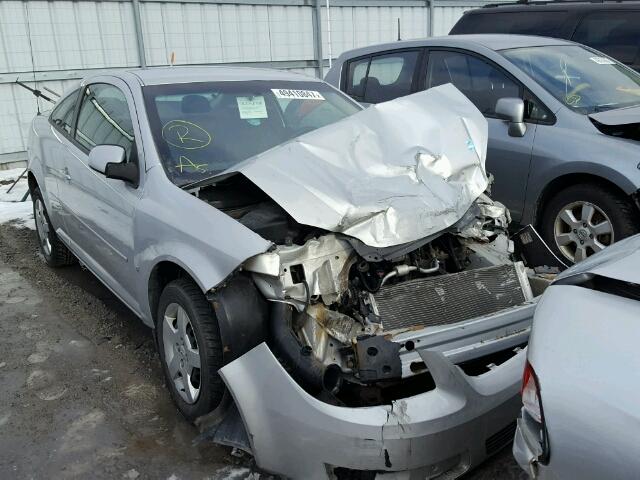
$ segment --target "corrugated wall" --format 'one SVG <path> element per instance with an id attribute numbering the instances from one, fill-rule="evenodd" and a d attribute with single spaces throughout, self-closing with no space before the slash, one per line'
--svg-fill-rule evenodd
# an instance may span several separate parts
<path id="1" fill-rule="evenodd" d="M 12 83 L 17 78 L 41 89 L 45 87 L 61 92 L 77 79 L 96 69 L 139 66 L 142 58 L 138 51 L 135 16 L 132 1 L 0 0 L 0 161 L 25 150 L 30 121 L 36 113 L 37 103 L 30 93 Z M 143 0 L 140 4 L 140 24 L 144 46 L 144 57 L 148 66 L 167 65 L 173 52 L 176 64 L 201 64 L 251 62 L 284 68 L 308 75 L 317 74 L 315 0 L 254 0 L 223 1 L 205 0 L 186 0 L 182 2 Z M 405 0 L 331 0 L 335 5 L 330 8 L 332 54 L 334 58 L 344 51 L 355 47 L 397 40 L 399 19 L 402 40 L 429 36 L 429 1 Z M 433 34 L 446 34 L 465 9 L 478 7 L 481 0 L 440 0 L 434 5 Z M 321 8 L 322 57 L 326 59 L 329 55 L 326 8 Z M 40 109 L 49 109 L 49 103 L 40 100 Z"/>

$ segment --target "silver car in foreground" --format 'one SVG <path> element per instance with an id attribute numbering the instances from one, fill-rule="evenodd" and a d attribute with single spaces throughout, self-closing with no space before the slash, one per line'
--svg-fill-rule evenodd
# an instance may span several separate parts
<path id="1" fill-rule="evenodd" d="M 484 195 L 489 183 L 484 167 L 488 125 L 478 110 L 454 86 L 445 86 L 364 110 L 338 90 L 321 81 L 284 72 L 233 68 L 169 68 L 106 73 L 87 78 L 51 112 L 34 119 L 29 146 L 29 179 L 42 253 L 52 267 L 79 260 L 154 330 L 168 388 L 181 413 L 215 441 L 250 451 L 262 469 L 292 478 L 343 478 L 356 472 L 419 478 L 445 473 L 453 479 L 511 441 L 519 406 L 518 391 L 534 304 L 527 270 L 512 258 L 513 244 L 507 237 L 508 211 Z"/>
<path id="2" fill-rule="evenodd" d="M 640 234 L 620 242 L 562 273 L 543 295 L 536 310 L 523 383 L 523 407 L 513 447 L 514 455 L 518 462 L 533 478 L 566 479 L 638 479 L 640 468 L 640 390 L 638 384 L 640 357 L 637 352 L 640 333 Z"/>

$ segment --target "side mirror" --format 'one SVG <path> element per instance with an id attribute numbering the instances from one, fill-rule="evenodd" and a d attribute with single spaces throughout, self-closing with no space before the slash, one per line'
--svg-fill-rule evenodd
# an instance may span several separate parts
<path id="1" fill-rule="evenodd" d="M 514 137 L 523 137 L 526 132 L 526 125 L 524 122 L 524 112 L 525 108 L 524 101 L 519 98 L 502 98 L 497 101 L 495 111 L 497 116 L 509 122 L 508 135 Z"/>
<path id="2" fill-rule="evenodd" d="M 103 174 L 108 178 L 119 179 L 137 186 L 139 181 L 139 174 L 138 165 L 132 162 L 126 162 L 126 153 L 123 147 L 116 145 L 97 145 L 90 150 L 88 161 L 90 168 Z"/>

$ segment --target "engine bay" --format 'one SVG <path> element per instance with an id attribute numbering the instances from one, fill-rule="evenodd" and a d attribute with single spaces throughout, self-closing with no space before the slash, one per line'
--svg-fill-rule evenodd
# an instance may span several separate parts
<path id="1" fill-rule="evenodd" d="M 271 306 L 270 315 L 269 342 L 286 369 L 308 391 L 330 403 L 355 406 L 380 404 L 430 387 L 423 370 L 403 371 L 399 355 L 416 347 L 412 342 L 398 342 L 391 339 L 399 333 L 454 324 L 521 304 L 533 298 L 524 265 L 512 260 L 513 246 L 507 235 L 508 211 L 483 194 L 456 225 L 439 235 L 395 248 L 373 249 L 351 237 L 300 224 L 258 188 L 241 175 L 197 192 L 198 196 L 273 243 L 271 250 L 246 260 L 242 268 Z"/>

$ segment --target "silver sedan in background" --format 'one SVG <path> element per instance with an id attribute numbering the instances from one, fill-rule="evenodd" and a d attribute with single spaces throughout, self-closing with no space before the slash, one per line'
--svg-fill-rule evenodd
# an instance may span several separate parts
<path id="1" fill-rule="evenodd" d="M 534 478 L 567 479 L 637 479 L 640 473 L 640 404 L 638 340 L 640 336 L 640 234 L 617 243 L 598 254 L 562 273 L 542 297 L 536 310 L 523 381 L 522 397 L 524 406 L 518 424 L 513 450 L 518 463 Z"/>

